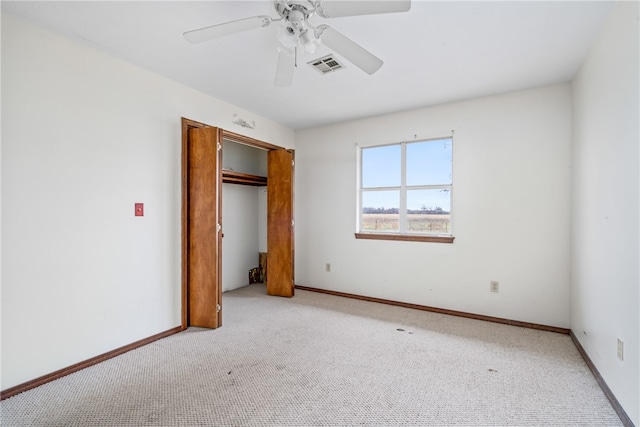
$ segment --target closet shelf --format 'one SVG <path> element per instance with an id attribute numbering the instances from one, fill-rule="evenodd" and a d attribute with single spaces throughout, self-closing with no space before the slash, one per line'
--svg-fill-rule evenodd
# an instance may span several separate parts
<path id="1" fill-rule="evenodd" d="M 222 183 L 229 183 L 245 185 L 258 186 L 267 186 L 267 177 L 260 176 L 244 173 L 227 170 L 222 170 Z"/>

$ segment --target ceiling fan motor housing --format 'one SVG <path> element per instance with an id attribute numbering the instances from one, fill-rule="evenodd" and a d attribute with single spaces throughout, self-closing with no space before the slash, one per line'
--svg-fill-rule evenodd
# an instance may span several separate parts
<path id="1" fill-rule="evenodd" d="M 287 27 L 287 31 L 291 34 L 298 36 L 306 30 L 304 23 L 306 18 L 302 11 L 294 10 L 290 11 L 286 19 L 288 23 Z"/>
<path id="2" fill-rule="evenodd" d="M 314 7 L 312 3 L 308 1 L 275 1 L 275 7 L 277 12 L 286 21 L 286 31 L 292 35 L 299 36 L 307 30 L 305 23 L 309 17 L 313 15 Z"/>
<path id="3" fill-rule="evenodd" d="M 315 9 L 315 5 L 312 1 L 304 0 L 274 0 L 274 6 L 277 12 L 281 17 L 286 18 L 290 11 L 295 10 L 299 10 L 304 14 L 306 18 L 310 17 L 314 13 Z"/>

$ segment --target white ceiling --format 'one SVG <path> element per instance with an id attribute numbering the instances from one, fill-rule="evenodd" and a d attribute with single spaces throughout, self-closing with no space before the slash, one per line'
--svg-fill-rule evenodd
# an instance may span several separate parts
<path id="1" fill-rule="evenodd" d="M 410 11 L 405 13 L 325 19 L 315 15 L 310 22 L 328 24 L 360 44 L 385 61 L 378 73 L 368 75 L 345 61 L 346 69 L 323 76 L 305 63 L 332 52 L 322 46 L 312 55 L 299 59 L 292 86 L 281 88 L 273 85 L 277 56 L 276 25 L 196 45 L 189 44 L 181 35 L 185 31 L 255 15 L 277 16 L 270 1 L 236 1 L 57 2 L 2 1 L 2 12 L 16 14 L 52 30 L 82 41 L 110 54 L 292 128 L 297 129 L 493 94 L 570 81 L 579 69 L 612 7 L 614 2 L 577 1 L 439 2 L 414 0 Z"/>

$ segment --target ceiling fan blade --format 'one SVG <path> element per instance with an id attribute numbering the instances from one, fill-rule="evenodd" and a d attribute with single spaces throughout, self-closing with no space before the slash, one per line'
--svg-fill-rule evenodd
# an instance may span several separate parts
<path id="1" fill-rule="evenodd" d="M 382 66 L 383 61 L 347 37 L 330 27 L 324 25 L 318 28 L 320 35 L 321 42 L 370 75 L 376 72 Z"/>
<path id="2" fill-rule="evenodd" d="M 274 84 L 278 87 L 283 87 L 292 85 L 294 71 L 295 67 L 295 57 L 287 52 L 282 50 L 279 54 L 276 72 L 275 80 Z"/>
<path id="3" fill-rule="evenodd" d="M 228 22 L 198 29 L 185 32 L 183 34 L 186 40 L 192 43 L 199 43 L 241 32 L 268 26 L 272 20 L 269 16 L 261 15 Z"/>
<path id="4" fill-rule="evenodd" d="M 409 11 L 411 7 L 411 0 L 344 0 L 327 0 L 321 2 L 317 9 L 317 13 L 321 16 L 327 18 L 364 15 L 373 14 L 396 13 Z"/>

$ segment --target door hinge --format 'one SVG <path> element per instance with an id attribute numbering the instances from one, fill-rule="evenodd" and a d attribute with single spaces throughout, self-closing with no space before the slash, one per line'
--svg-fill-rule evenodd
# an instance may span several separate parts
<path id="1" fill-rule="evenodd" d="M 218 223 L 216 229 L 217 232 L 220 232 L 222 227 L 221 228 L 221 224 Z"/>
<path id="2" fill-rule="evenodd" d="M 217 145 L 217 149 L 219 152 L 222 148 L 222 146 L 220 142 L 218 142 Z"/>
<path id="3" fill-rule="evenodd" d="M 216 306 L 217 310 L 217 312 L 220 312 L 221 311 L 221 307 L 220 304 L 217 304 L 217 308 Z"/>
<path id="4" fill-rule="evenodd" d="M 295 224 L 295 222 L 293 219 L 291 222 L 291 223 L 292 228 Z"/>
<path id="5" fill-rule="evenodd" d="M 296 161 L 292 160 L 292 167 L 295 166 L 295 162 Z"/>

